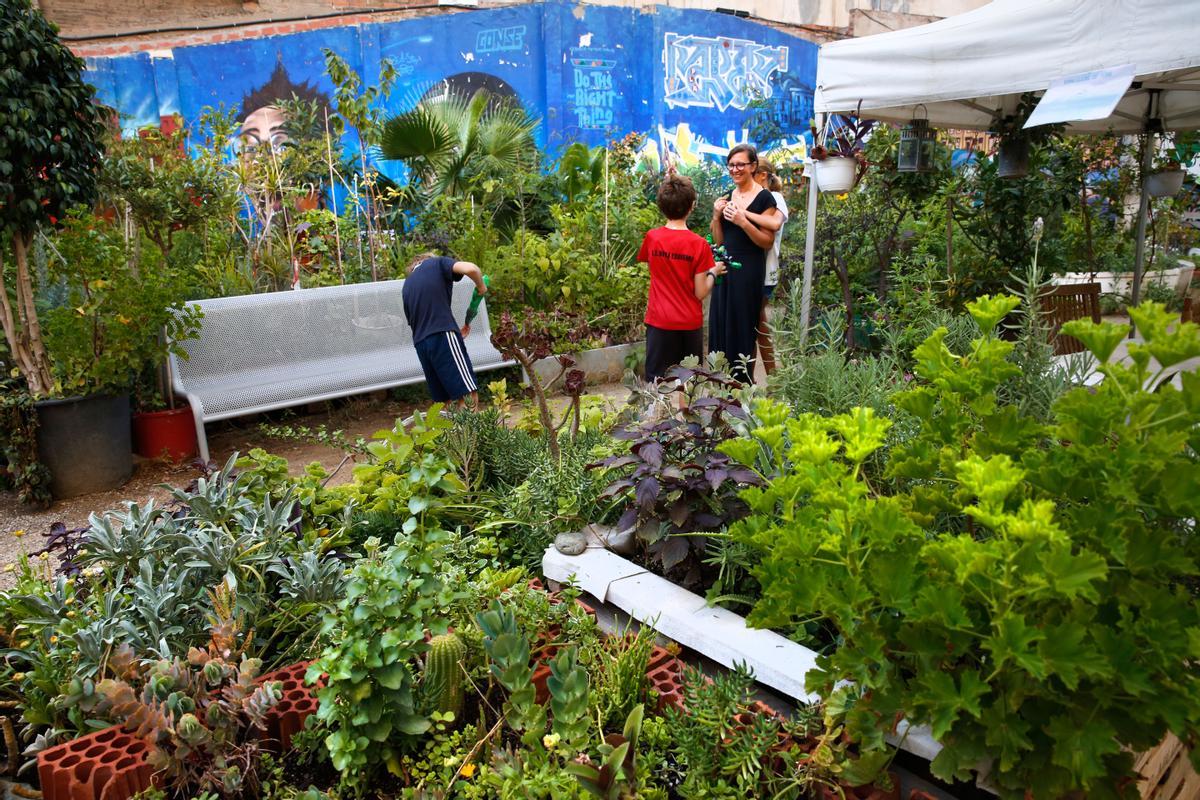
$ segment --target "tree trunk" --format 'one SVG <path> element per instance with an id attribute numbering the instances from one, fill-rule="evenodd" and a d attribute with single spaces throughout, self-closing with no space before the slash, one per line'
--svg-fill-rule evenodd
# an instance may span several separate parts
<path id="1" fill-rule="evenodd" d="M 41 396 L 49 395 L 53 385 L 53 381 L 36 311 L 31 277 L 28 265 L 28 250 L 32 236 L 16 232 L 13 236 L 13 244 L 16 266 L 15 285 L 16 309 L 15 313 L 10 303 L 2 261 L 0 261 L 0 318 L 9 348 L 20 372 L 25 377 L 32 395 Z"/>
<path id="2" fill-rule="evenodd" d="M 835 254 L 835 270 L 841 286 L 846 316 L 846 326 L 845 339 L 848 348 L 852 350 L 856 348 L 856 339 L 854 331 L 854 300 L 848 272 L 848 265 L 844 259 L 838 258 Z"/>

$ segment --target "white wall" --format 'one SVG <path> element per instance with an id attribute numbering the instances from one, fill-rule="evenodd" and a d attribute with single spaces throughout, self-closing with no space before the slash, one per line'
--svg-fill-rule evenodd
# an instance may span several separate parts
<path id="1" fill-rule="evenodd" d="M 852 28 L 863 27 L 866 20 L 872 17 L 882 21 L 882 27 L 865 32 L 874 33 L 891 28 L 908 27 L 984 6 L 990 0 L 657 0 L 661 4 L 674 7 L 712 10 L 724 8 L 747 12 L 753 16 L 768 21 L 791 25 L 828 29 L 839 29 L 846 34 L 856 33 Z M 644 0 L 590 0 L 588 1 L 633 6 L 650 5 Z"/>

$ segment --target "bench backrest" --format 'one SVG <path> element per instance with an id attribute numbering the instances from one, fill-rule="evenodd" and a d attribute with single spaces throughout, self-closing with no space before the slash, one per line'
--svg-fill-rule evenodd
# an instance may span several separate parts
<path id="1" fill-rule="evenodd" d="M 197 301 L 204 314 L 199 338 L 181 343 L 188 356 L 186 360 L 171 358 L 177 382 L 184 385 L 229 374 L 329 359 L 360 359 L 390 350 L 416 363 L 410 330 L 404 314 L 401 294 L 403 280 L 265 293 Z M 469 347 L 473 352 L 483 342 L 490 349 L 490 329 L 485 302 L 472 326 Z M 468 279 L 455 283 L 452 306 L 456 320 L 462 321 L 474 286 Z"/>
<path id="2" fill-rule="evenodd" d="M 1065 322 L 1077 319 L 1090 319 L 1096 323 L 1100 323 L 1101 319 L 1099 302 L 1101 287 L 1099 283 L 1059 284 L 1040 296 L 1044 318 L 1050 328 L 1050 333 L 1056 355 L 1063 355 L 1080 352 L 1086 349 L 1082 342 L 1074 337 L 1061 334 L 1060 329 Z"/>

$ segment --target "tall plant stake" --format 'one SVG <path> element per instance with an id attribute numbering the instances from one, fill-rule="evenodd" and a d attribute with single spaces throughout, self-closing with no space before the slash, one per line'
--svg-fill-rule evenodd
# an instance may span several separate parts
<path id="1" fill-rule="evenodd" d="M 336 187 L 331 147 L 331 136 L 329 126 L 329 118 L 327 107 L 324 112 L 325 137 L 327 154 L 327 162 L 330 178 L 330 191 L 334 199 L 335 208 L 333 210 L 334 215 L 335 253 L 337 267 L 340 283 L 345 284 L 345 278 L 343 269 L 342 252 L 340 237 L 339 211 L 336 207 Z"/>

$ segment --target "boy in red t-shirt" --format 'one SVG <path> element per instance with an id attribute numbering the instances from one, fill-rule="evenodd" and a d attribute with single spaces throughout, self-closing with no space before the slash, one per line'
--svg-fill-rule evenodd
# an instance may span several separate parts
<path id="1" fill-rule="evenodd" d="M 726 272 L 724 263 L 715 264 L 707 241 L 687 228 L 686 221 L 695 205 L 697 194 L 690 179 L 671 172 L 657 191 L 657 205 L 667 221 L 664 226 L 646 232 L 637 260 L 648 263 L 651 277 L 645 322 L 647 327 L 645 378 L 648 383 L 661 379 L 668 369 L 691 354 L 701 358 L 703 317 L 701 301 L 709 295 L 717 276 Z"/>

